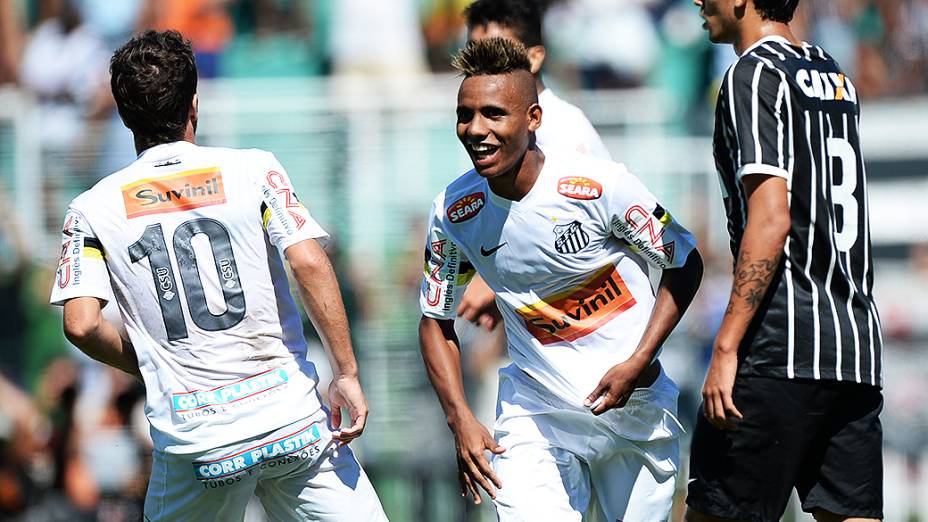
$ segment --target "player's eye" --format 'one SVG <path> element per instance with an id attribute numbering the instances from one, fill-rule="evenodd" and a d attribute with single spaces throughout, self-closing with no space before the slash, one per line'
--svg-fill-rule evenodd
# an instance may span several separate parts
<path id="1" fill-rule="evenodd" d="M 474 115 L 474 111 L 470 109 L 466 108 L 458 108 L 456 112 L 457 116 L 457 123 L 468 123 L 473 119 Z"/>
<path id="2" fill-rule="evenodd" d="M 503 108 L 492 106 L 488 107 L 484 107 L 481 112 L 485 117 L 493 119 L 498 119 L 508 114 Z"/>

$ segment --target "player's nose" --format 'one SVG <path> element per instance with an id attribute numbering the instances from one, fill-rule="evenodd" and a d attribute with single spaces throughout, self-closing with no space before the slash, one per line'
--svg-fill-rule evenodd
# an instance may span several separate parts
<path id="1" fill-rule="evenodd" d="M 466 135 L 479 141 L 481 139 L 488 135 L 489 131 L 484 118 L 477 114 L 470 122 L 465 131 Z"/>

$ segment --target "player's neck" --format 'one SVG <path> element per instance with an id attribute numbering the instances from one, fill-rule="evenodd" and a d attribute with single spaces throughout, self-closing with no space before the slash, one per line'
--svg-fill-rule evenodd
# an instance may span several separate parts
<path id="1" fill-rule="evenodd" d="M 545 157 L 541 150 L 532 144 L 518 164 L 505 174 L 489 179 L 488 184 L 493 193 L 503 198 L 513 201 L 520 201 L 531 191 L 544 165 Z"/>
<path id="2" fill-rule="evenodd" d="M 178 141 L 185 141 L 194 144 L 196 143 L 195 136 L 195 128 L 191 125 L 189 123 L 182 138 L 183 139 L 166 141 L 160 138 L 155 138 L 144 136 L 134 135 L 134 142 L 137 155 L 139 155 L 146 150 L 162 144 L 171 143 Z"/>
<path id="3" fill-rule="evenodd" d="M 758 18 L 755 20 L 745 21 L 743 25 L 740 33 L 733 44 L 735 51 L 739 56 L 756 43 L 762 39 L 771 36 L 779 36 L 784 38 L 794 45 L 800 45 L 801 43 L 792 33 L 788 25 L 784 23 L 765 20 Z"/>
<path id="4" fill-rule="evenodd" d="M 535 79 L 536 93 L 540 95 L 546 88 L 543 81 L 540 73 L 539 73 L 535 75 Z"/>

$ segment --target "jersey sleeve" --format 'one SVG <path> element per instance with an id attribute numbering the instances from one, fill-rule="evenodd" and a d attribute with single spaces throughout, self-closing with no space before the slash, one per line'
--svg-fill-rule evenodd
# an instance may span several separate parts
<path id="1" fill-rule="evenodd" d="M 677 268 L 683 266 L 690 252 L 696 248 L 696 242 L 694 236 L 671 216 L 639 179 L 627 171 L 623 166 L 607 200 L 610 206 L 610 224 L 612 232 L 618 239 L 626 241 L 632 249 L 652 266 L 659 269 Z"/>
<path id="2" fill-rule="evenodd" d="M 286 171 L 273 154 L 265 153 L 267 155 L 264 169 L 259 182 L 259 188 L 261 195 L 260 215 L 271 243 L 281 252 L 290 246 L 306 239 L 316 239 L 324 243 L 328 240 L 329 235 L 315 220 L 298 197 Z"/>
<path id="3" fill-rule="evenodd" d="M 791 97 L 789 86 L 779 71 L 761 61 L 741 60 L 732 67 L 726 79 L 729 99 L 727 103 L 729 110 L 727 121 L 731 135 L 735 136 L 738 149 L 736 155 L 738 178 L 751 174 L 765 174 L 789 179 L 787 168 L 790 158 L 789 144 L 792 140 Z"/>
<path id="4" fill-rule="evenodd" d="M 69 299 L 80 297 L 96 297 L 108 301 L 111 296 L 111 285 L 105 259 L 105 253 L 100 242 L 93 232 L 83 213 L 72 205 L 67 210 L 61 236 L 62 248 L 55 281 L 49 302 L 54 305 L 62 305 Z"/>
<path id="5" fill-rule="evenodd" d="M 443 230 L 440 210 L 437 205 L 433 204 L 424 253 L 424 261 L 423 278 L 420 291 L 420 307 L 423 315 L 430 318 L 454 320 L 458 305 L 466 287 L 476 274 L 475 269 L 458 246 Z"/>

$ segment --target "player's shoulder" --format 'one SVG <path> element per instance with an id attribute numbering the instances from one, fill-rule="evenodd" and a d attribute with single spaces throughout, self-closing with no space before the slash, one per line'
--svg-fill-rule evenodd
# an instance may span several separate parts
<path id="1" fill-rule="evenodd" d="M 758 75 L 767 75 L 775 79 L 782 79 L 791 76 L 792 71 L 820 53 L 824 56 L 824 52 L 819 48 L 808 44 L 796 45 L 781 37 L 774 37 L 763 38 L 751 46 L 731 65 L 726 73 L 723 85 L 730 84 L 750 88 L 758 81 Z"/>
<path id="2" fill-rule="evenodd" d="M 477 174 L 474 168 L 461 175 L 446 186 L 433 200 L 433 208 L 438 218 L 445 216 L 453 223 L 463 221 L 465 217 L 470 217 L 486 204 L 487 198 L 487 186 L 484 178 Z"/>
<path id="3" fill-rule="evenodd" d="M 123 200 L 113 197 L 113 194 L 120 192 L 126 181 L 137 175 L 138 170 L 133 161 L 133 163 L 106 176 L 100 179 L 90 187 L 79 194 L 71 201 L 70 206 L 72 209 L 84 212 L 109 206 L 117 203 L 121 204 Z"/>
<path id="4" fill-rule="evenodd" d="M 584 112 L 577 106 L 567 101 L 560 97 L 549 88 L 546 88 L 543 92 L 539 94 L 539 104 L 542 108 L 542 125 L 545 125 L 545 117 L 554 120 L 556 127 L 574 129 L 579 125 L 585 126 L 592 126 Z"/>
<path id="5" fill-rule="evenodd" d="M 563 149 L 553 149 L 549 151 L 542 149 L 546 156 L 546 169 L 550 169 L 551 174 L 545 176 L 543 182 L 548 183 L 551 189 L 555 190 L 559 196 L 573 199 L 596 200 L 624 181 L 629 173 L 624 164 L 608 159 L 581 153 L 576 151 Z"/>

